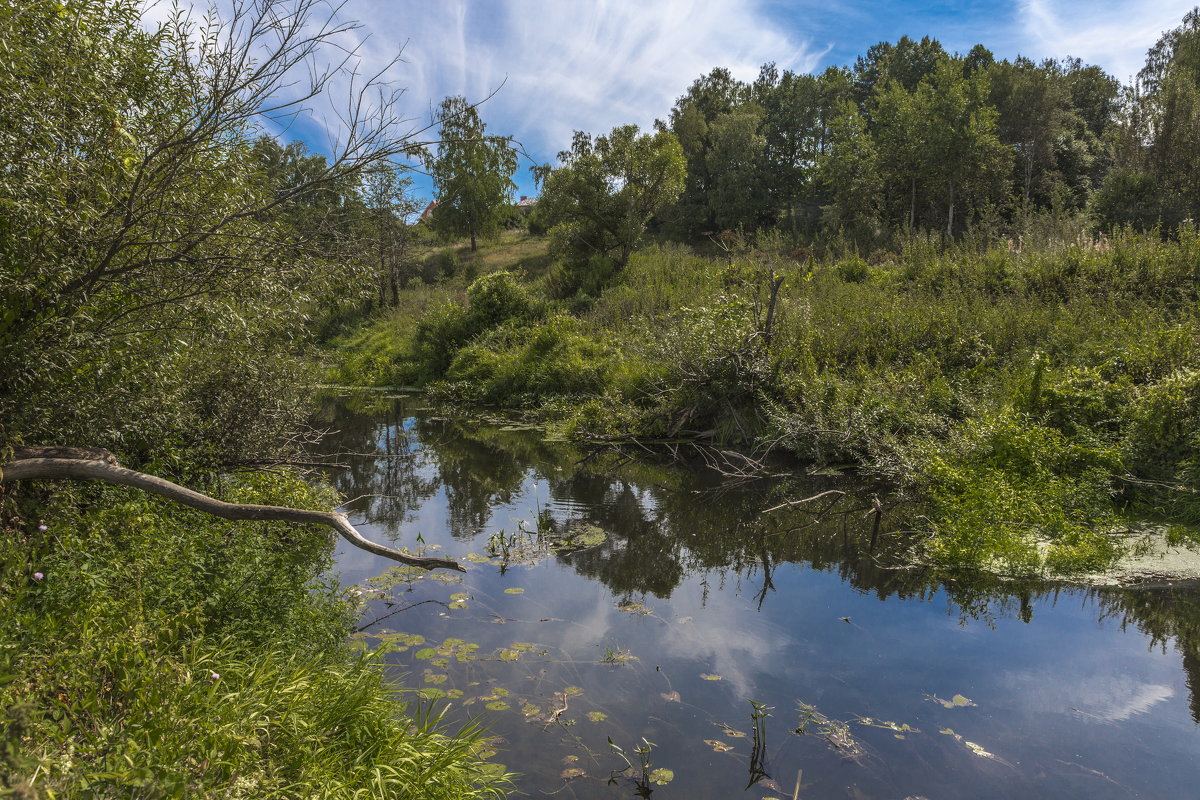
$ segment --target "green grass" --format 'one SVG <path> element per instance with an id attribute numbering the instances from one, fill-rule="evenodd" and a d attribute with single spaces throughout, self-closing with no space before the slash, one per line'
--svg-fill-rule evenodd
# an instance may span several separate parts
<path id="1" fill-rule="evenodd" d="M 17 797 L 234 798 L 500 797 L 506 784 L 501 766 L 485 763 L 479 730 L 444 731 L 437 719 L 384 684 L 380 662 L 348 648 L 347 635 L 358 608 L 336 584 L 320 577 L 332 554 L 328 531 L 270 523 L 229 523 L 124 489 L 64 487 L 50 494 L 4 498 L 5 534 L 0 549 L 0 707 L 5 710 L 5 750 L 0 752 L 0 795 Z M 259 477 L 218 487 L 219 494 L 244 501 L 324 506 L 330 501 L 295 478 Z"/>

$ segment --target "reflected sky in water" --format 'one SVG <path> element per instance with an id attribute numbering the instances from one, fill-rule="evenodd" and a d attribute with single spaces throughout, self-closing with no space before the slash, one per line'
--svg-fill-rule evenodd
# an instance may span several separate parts
<path id="1" fill-rule="evenodd" d="M 496 760 L 523 774 L 518 786 L 532 796 L 591 797 L 722 798 L 792 797 L 799 777 L 801 798 L 1109 798 L 1194 796 L 1200 773 L 1195 689 L 1200 688 L 1200 593 L 1190 586 L 1096 590 L 1010 583 L 944 583 L 919 571 L 894 569 L 889 532 L 904 527 L 903 508 L 888 509 L 879 548 L 870 552 L 870 487 L 821 481 L 721 489 L 713 476 L 676 467 L 593 457 L 512 426 L 431 417 L 415 399 L 360 398 L 330 401 L 326 422 L 340 431 L 327 446 L 356 454 L 338 487 L 354 501 L 348 509 L 367 535 L 416 548 L 418 538 L 450 557 L 485 556 L 498 531 L 517 540 L 508 562 L 470 563 L 460 583 L 422 577 L 370 596 L 363 619 L 370 647 L 394 632 L 421 635 L 426 643 L 386 654 L 390 675 L 399 685 L 449 694 L 449 719 L 480 715 L 498 739 Z M 825 517 L 761 512 L 785 499 L 840 487 L 848 493 Z M 337 567 L 345 583 L 363 585 L 391 564 L 359 550 L 339 552 Z M 648 768 L 674 771 L 667 785 L 639 784 L 640 760 L 633 750 L 649 740 Z M 599 527 L 604 540 L 573 552 L 547 545 Z M 458 645 L 447 638 L 479 645 L 472 660 L 457 661 Z M 772 709 L 755 731 L 751 700 Z M 610 737 L 635 767 L 631 772 L 608 744 Z M 820 723 L 807 718 L 799 704 L 814 708 Z"/>

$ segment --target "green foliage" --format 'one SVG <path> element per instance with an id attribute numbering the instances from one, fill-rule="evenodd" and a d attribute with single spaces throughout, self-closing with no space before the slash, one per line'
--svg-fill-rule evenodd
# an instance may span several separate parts
<path id="1" fill-rule="evenodd" d="M 1130 493 L 1142 503 L 1172 518 L 1193 522 L 1200 521 L 1200 369 L 1192 368 L 1174 374 L 1143 388 L 1129 408 L 1123 448 L 1130 473 L 1145 482 L 1134 484 Z"/>
<path id="2" fill-rule="evenodd" d="M 930 497 L 936 535 L 927 544 L 932 560 L 949 568 L 982 567 L 1010 574 L 1100 570 L 1110 563 L 1118 548 L 1107 534 L 1119 525 L 1108 498 L 1112 473 L 1121 467 L 1115 449 L 1073 443 L 1056 430 L 1006 411 L 975 418 L 956 428 L 945 441 L 918 443 L 913 451 L 915 472 Z"/>
<path id="3" fill-rule="evenodd" d="M 59 796 L 329 797 L 497 797 L 503 783 L 486 774 L 475 731 L 453 739 L 423 710 L 406 717 L 402 700 L 384 685 L 379 663 L 350 653 L 344 636 L 358 609 L 338 586 L 318 577 L 331 561 L 332 545 L 328 531 L 276 523 L 230 523 L 128 490 L 90 489 L 4 500 L 5 518 L 37 511 L 6 534 L 0 547 L 0 709 L 21 710 L 21 733 L 7 778 L 9 787 Z M 327 508 L 331 497 L 292 477 L 261 474 L 228 482 L 217 491 L 230 500 Z"/>
<path id="4" fill-rule="evenodd" d="M 665 131 L 640 135 L 637 126 L 628 125 L 613 129 L 607 136 L 599 136 L 594 141 L 586 134 L 577 131 L 571 150 L 560 154 L 562 165 L 545 176 L 539 207 L 543 225 L 549 226 L 555 250 L 574 264 L 583 263 L 597 255 L 613 259 L 619 267 L 624 267 L 643 236 L 650 219 L 662 208 L 676 199 L 682 190 L 686 173 L 683 152 L 675 135 Z"/>

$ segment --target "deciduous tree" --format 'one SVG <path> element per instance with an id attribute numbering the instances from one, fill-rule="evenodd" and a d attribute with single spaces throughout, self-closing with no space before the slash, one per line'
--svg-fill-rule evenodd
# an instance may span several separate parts
<path id="1" fill-rule="evenodd" d="M 517 168 L 517 154 L 510 137 L 489 136 L 476 107 L 460 96 L 451 96 L 443 101 L 438 115 L 440 130 L 436 151 L 427 153 L 426 164 L 435 184 L 437 204 L 432 221 L 435 230 L 444 235 L 470 237 L 472 251 L 477 250 L 477 239 L 497 236 L 508 213 L 515 184 L 511 179 Z"/>

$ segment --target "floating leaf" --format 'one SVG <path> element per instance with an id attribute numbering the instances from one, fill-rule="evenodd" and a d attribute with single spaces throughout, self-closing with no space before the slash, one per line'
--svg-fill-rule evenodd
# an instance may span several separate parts
<path id="1" fill-rule="evenodd" d="M 600 722 L 607 719 L 607 714 L 597 711 L 587 712 L 588 719 L 593 722 Z"/>
<path id="2" fill-rule="evenodd" d="M 431 665 L 439 667 L 444 668 L 448 667 L 449 663 L 449 659 L 445 658 L 438 658 L 431 661 Z"/>
<path id="3" fill-rule="evenodd" d="M 615 605 L 617 610 L 639 615 L 644 616 L 651 614 L 653 609 L 641 603 L 632 601 L 623 601 Z"/>
<path id="4" fill-rule="evenodd" d="M 724 679 L 724 677 L 718 674 L 701 673 L 700 677 L 704 680 L 709 681 L 719 681 Z"/>
<path id="5" fill-rule="evenodd" d="M 745 738 L 746 734 L 745 733 L 735 729 L 724 723 L 714 723 L 721 728 L 723 734 L 731 738 Z"/>
<path id="6" fill-rule="evenodd" d="M 582 769 L 578 768 L 567 768 L 560 773 L 560 777 L 567 780 L 578 777 L 586 776 L 586 772 Z"/>
<path id="7" fill-rule="evenodd" d="M 732 746 L 726 744 L 720 741 L 721 740 L 709 739 L 704 741 L 705 744 L 710 746 L 715 752 L 724 752 L 732 750 Z"/>
<path id="8" fill-rule="evenodd" d="M 425 674 L 424 679 L 425 683 L 437 684 L 442 684 L 447 680 L 448 676 L 444 674 Z"/>
<path id="9" fill-rule="evenodd" d="M 450 596 L 451 601 L 465 601 L 471 598 L 468 593 L 455 593 Z"/>
<path id="10" fill-rule="evenodd" d="M 579 761 L 579 755 L 567 755 L 562 758 L 562 763 L 567 764 L 571 764 L 575 763 Z"/>
<path id="11" fill-rule="evenodd" d="M 677 619 L 678 624 L 685 624 L 689 623 L 693 621 L 693 617 L 688 616 Z"/>
<path id="12" fill-rule="evenodd" d="M 569 686 L 564 689 L 562 693 L 568 697 L 580 695 L 584 693 L 584 689 L 580 687 L 576 686 Z"/>
<path id="13" fill-rule="evenodd" d="M 672 770 L 663 768 L 658 768 L 651 771 L 649 775 L 650 781 L 657 785 L 664 786 L 673 780 L 674 774 Z"/>
<path id="14" fill-rule="evenodd" d="M 487 563 L 491 560 L 486 556 L 474 553 L 469 553 L 463 559 L 472 563 Z"/>
<path id="15" fill-rule="evenodd" d="M 523 714 L 527 716 L 532 716 L 537 714 L 541 711 L 540 707 L 531 703 L 526 703 L 521 709 Z"/>
<path id="16" fill-rule="evenodd" d="M 672 691 L 667 693 L 661 693 L 661 697 L 667 702 L 674 702 L 678 703 L 682 701 L 678 691 Z"/>
<path id="17" fill-rule="evenodd" d="M 495 711 L 501 711 L 509 709 L 511 707 L 508 703 L 501 700 L 498 700 L 493 702 L 487 703 L 486 708 Z"/>
<path id="18" fill-rule="evenodd" d="M 450 698 L 461 698 L 463 695 L 463 691 L 458 689 L 453 689 L 446 692 L 446 696 Z"/>
<path id="19" fill-rule="evenodd" d="M 521 656 L 520 652 L 514 649 L 501 649 L 498 653 L 498 658 L 503 661 L 509 661 L 511 662 L 519 660 Z"/>
<path id="20" fill-rule="evenodd" d="M 532 651 L 536 649 L 536 645 L 530 643 L 520 642 L 516 642 L 511 645 L 511 649 L 523 652 Z"/>
<path id="21" fill-rule="evenodd" d="M 906 723 L 903 724 L 885 720 L 880 720 L 867 717 L 861 717 L 856 720 L 861 724 L 873 727 L 881 728 L 903 733 L 920 733 L 920 730 L 912 727 Z"/>
<path id="22" fill-rule="evenodd" d="M 926 698 L 948 709 L 968 707 L 976 706 L 976 704 L 961 694 L 956 694 L 949 700 L 944 699 L 937 696 L 926 694 Z"/>
<path id="23" fill-rule="evenodd" d="M 414 654 L 415 658 L 422 660 L 426 660 L 434 658 L 437 654 L 437 651 L 433 648 L 426 647 L 419 650 Z"/>
<path id="24" fill-rule="evenodd" d="M 851 733 L 849 725 L 844 722 L 836 720 L 829 720 L 823 732 L 823 738 L 836 750 L 851 758 L 857 758 L 863 754 L 863 749 Z"/>
<path id="25" fill-rule="evenodd" d="M 446 693 L 441 689 L 434 687 L 429 687 L 419 690 L 417 693 L 420 697 L 426 700 L 433 700 L 442 698 L 446 696 Z"/>
<path id="26" fill-rule="evenodd" d="M 963 741 L 964 745 L 972 752 L 976 755 L 985 758 L 994 759 L 998 758 L 995 755 L 987 751 L 981 746 L 975 743 L 968 741 Z"/>
<path id="27" fill-rule="evenodd" d="M 504 593 L 509 594 L 521 594 L 525 591 L 523 588 L 515 587 L 509 587 L 504 590 Z"/>

